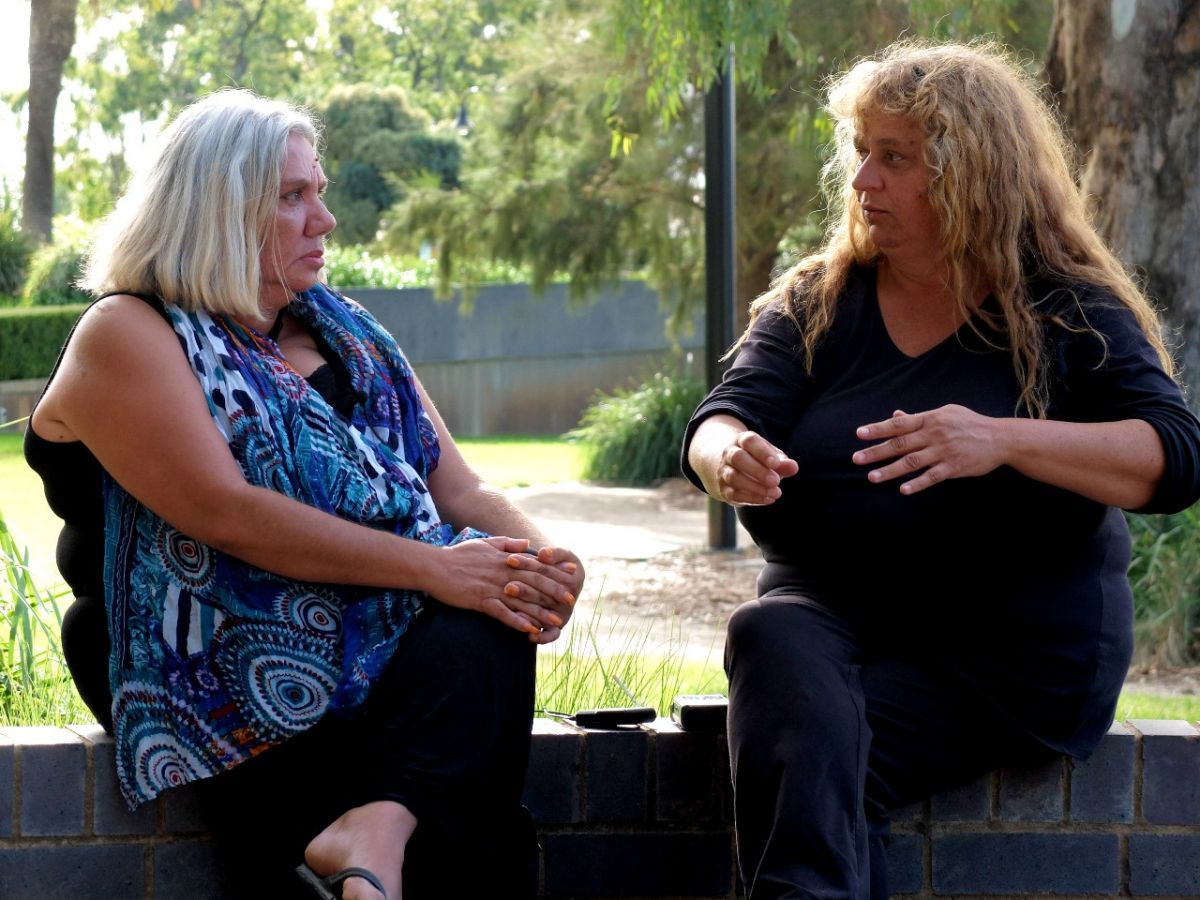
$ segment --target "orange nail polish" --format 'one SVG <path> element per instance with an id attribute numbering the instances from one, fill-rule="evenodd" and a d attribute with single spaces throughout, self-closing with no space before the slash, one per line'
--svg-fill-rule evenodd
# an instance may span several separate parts
<path id="1" fill-rule="evenodd" d="M 562 619 L 556 614 L 551 613 L 547 615 L 547 619 L 556 627 L 562 627 L 564 623 Z"/>
<path id="2" fill-rule="evenodd" d="M 504 592 L 508 597 L 518 597 L 520 592 L 516 584 L 510 583 L 505 585 Z"/>

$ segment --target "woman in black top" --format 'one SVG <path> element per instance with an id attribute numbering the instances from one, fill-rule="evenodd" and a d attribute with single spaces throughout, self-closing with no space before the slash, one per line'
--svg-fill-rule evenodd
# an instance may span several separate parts
<path id="1" fill-rule="evenodd" d="M 1089 225 L 1064 156 L 1062 134 L 1017 64 L 989 47 L 896 45 L 850 69 L 829 91 L 838 153 L 826 169 L 840 190 L 840 211 L 822 249 L 787 273 L 752 308 L 752 323 L 725 378 L 697 410 L 687 430 L 683 467 L 696 486 L 735 506 L 766 560 L 757 598 L 731 618 L 726 651 L 739 860 L 751 897 L 887 897 L 884 845 L 888 812 L 998 767 L 1055 752 L 1086 756 L 1111 723 L 1132 645 L 1128 533 L 1120 509 L 1179 510 L 1200 496 L 1200 428 L 1183 401 L 1151 307 Z"/>

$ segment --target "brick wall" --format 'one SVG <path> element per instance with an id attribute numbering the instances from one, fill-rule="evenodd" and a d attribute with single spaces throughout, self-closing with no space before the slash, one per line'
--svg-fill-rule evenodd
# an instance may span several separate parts
<path id="1" fill-rule="evenodd" d="M 889 855 L 893 892 L 900 897 L 1107 897 L 1200 897 L 1200 730 L 1185 722 L 1141 720 L 1114 726 L 1093 757 L 1081 765 L 1063 759 L 1040 769 L 1001 771 L 897 815 Z M 680 732 L 665 720 L 632 732 L 583 731 L 551 721 L 537 720 L 525 800 L 541 826 L 544 897 L 620 897 L 731 898 L 736 896 L 727 755 L 719 736 Z M 204 900 L 221 897 L 219 877 L 212 876 L 211 842 L 187 792 L 173 792 L 133 814 L 126 812 L 115 786 L 112 742 L 96 727 L 0 729 L 0 896 L 6 900 Z"/>

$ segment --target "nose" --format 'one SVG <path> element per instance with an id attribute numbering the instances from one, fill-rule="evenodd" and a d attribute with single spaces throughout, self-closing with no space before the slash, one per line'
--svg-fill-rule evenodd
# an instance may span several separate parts
<path id="1" fill-rule="evenodd" d="M 318 198 L 316 202 L 316 209 L 309 219 L 309 232 L 311 236 L 326 235 L 332 232 L 336 226 L 336 219 L 322 199 Z"/>
<path id="2" fill-rule="evenodd" d="M 860 163 L 851 183 L 852 188 L 857 192 L 876 190 L 881 186 L 878 169 L 874 161 L 874 156 L 872 154 L 865 157 Z"/>

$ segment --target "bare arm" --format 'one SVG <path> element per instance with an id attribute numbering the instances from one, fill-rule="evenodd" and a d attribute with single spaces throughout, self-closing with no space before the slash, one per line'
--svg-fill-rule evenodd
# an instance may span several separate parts
<path id="1" fill-rule="evenodd" d="M 535 633 L 539 627 L 501 601 L 506 584 L 530 577 L 507 564 L 510 556 L 524 547 L 524 541 L 496 539 L 466 542 L 451 548 L 434 547 L 340 519 L 275 492 L 248 484 L 208 413 L 205 400 L 170 328 L 155 311 L 136 298 L 114 296 L 96 304 L 79 324 L 57 375 L 34 414 L 34 428 L 49 440 L 83 440 L 104 468 L 132 495 L 183 533 L 251 564 L 293 579 L 421 590 L 449 604 L 480 610 L 520 630 Z"/>
<path id="2" fill-rule="evenodd" d="M 1107 505 L 1136 510 L 1150 501 L 1165 467 L 1165 454 L 1156 430 L 1146 422 L 1134 419 L 1111 422 L 1084 423 L 982 416 L 963 407 L 954 405 L 912 415 L 898 411 L 888 420 L 858 428 L 860 439 L 880 442 L 853 455 L 858 465 L 885 464 L 867 474 L 874 483 L 914 475 L 899 486 L 902 494 L 916 493 L 949 478 L 979 476 L 1005 464 L 1029 477 L 1074 492 Z"/>
<path id="3" fill-rule="evenodd" d="M 782 494 L 780 480 L 798 472 L 797 463 L 757 433 L 748 430 L 743 422 L 729 414 L 715 414 L 705 419 L 696 430 L 688 447 L 688 461 L 710 495 L 732 505 L 765 505 L 775 502 Z"/>
<path id="4" fill-rule="evenodd" d="M 508 566 L 523 571 L 525 580 L 515 580 L 505 585 L 504 602 L 542 623 L 546 629 L 534 639 L 542 644 L 554 640 L 570 616 L 584 581 L 584 567 L 576 555 L 567 549 L 553 546 L 529 519 L 502 494 L 483 481 L 465 461 L 436 408 L 418 381 L 418 389 L 422 402 L 438 433 L 441 449 L 439 465 L 429 478 L 430 489 L 443 520 L 495 534 L 527 539 L 538 555 L 519 554 L 509 557 Z"/>

